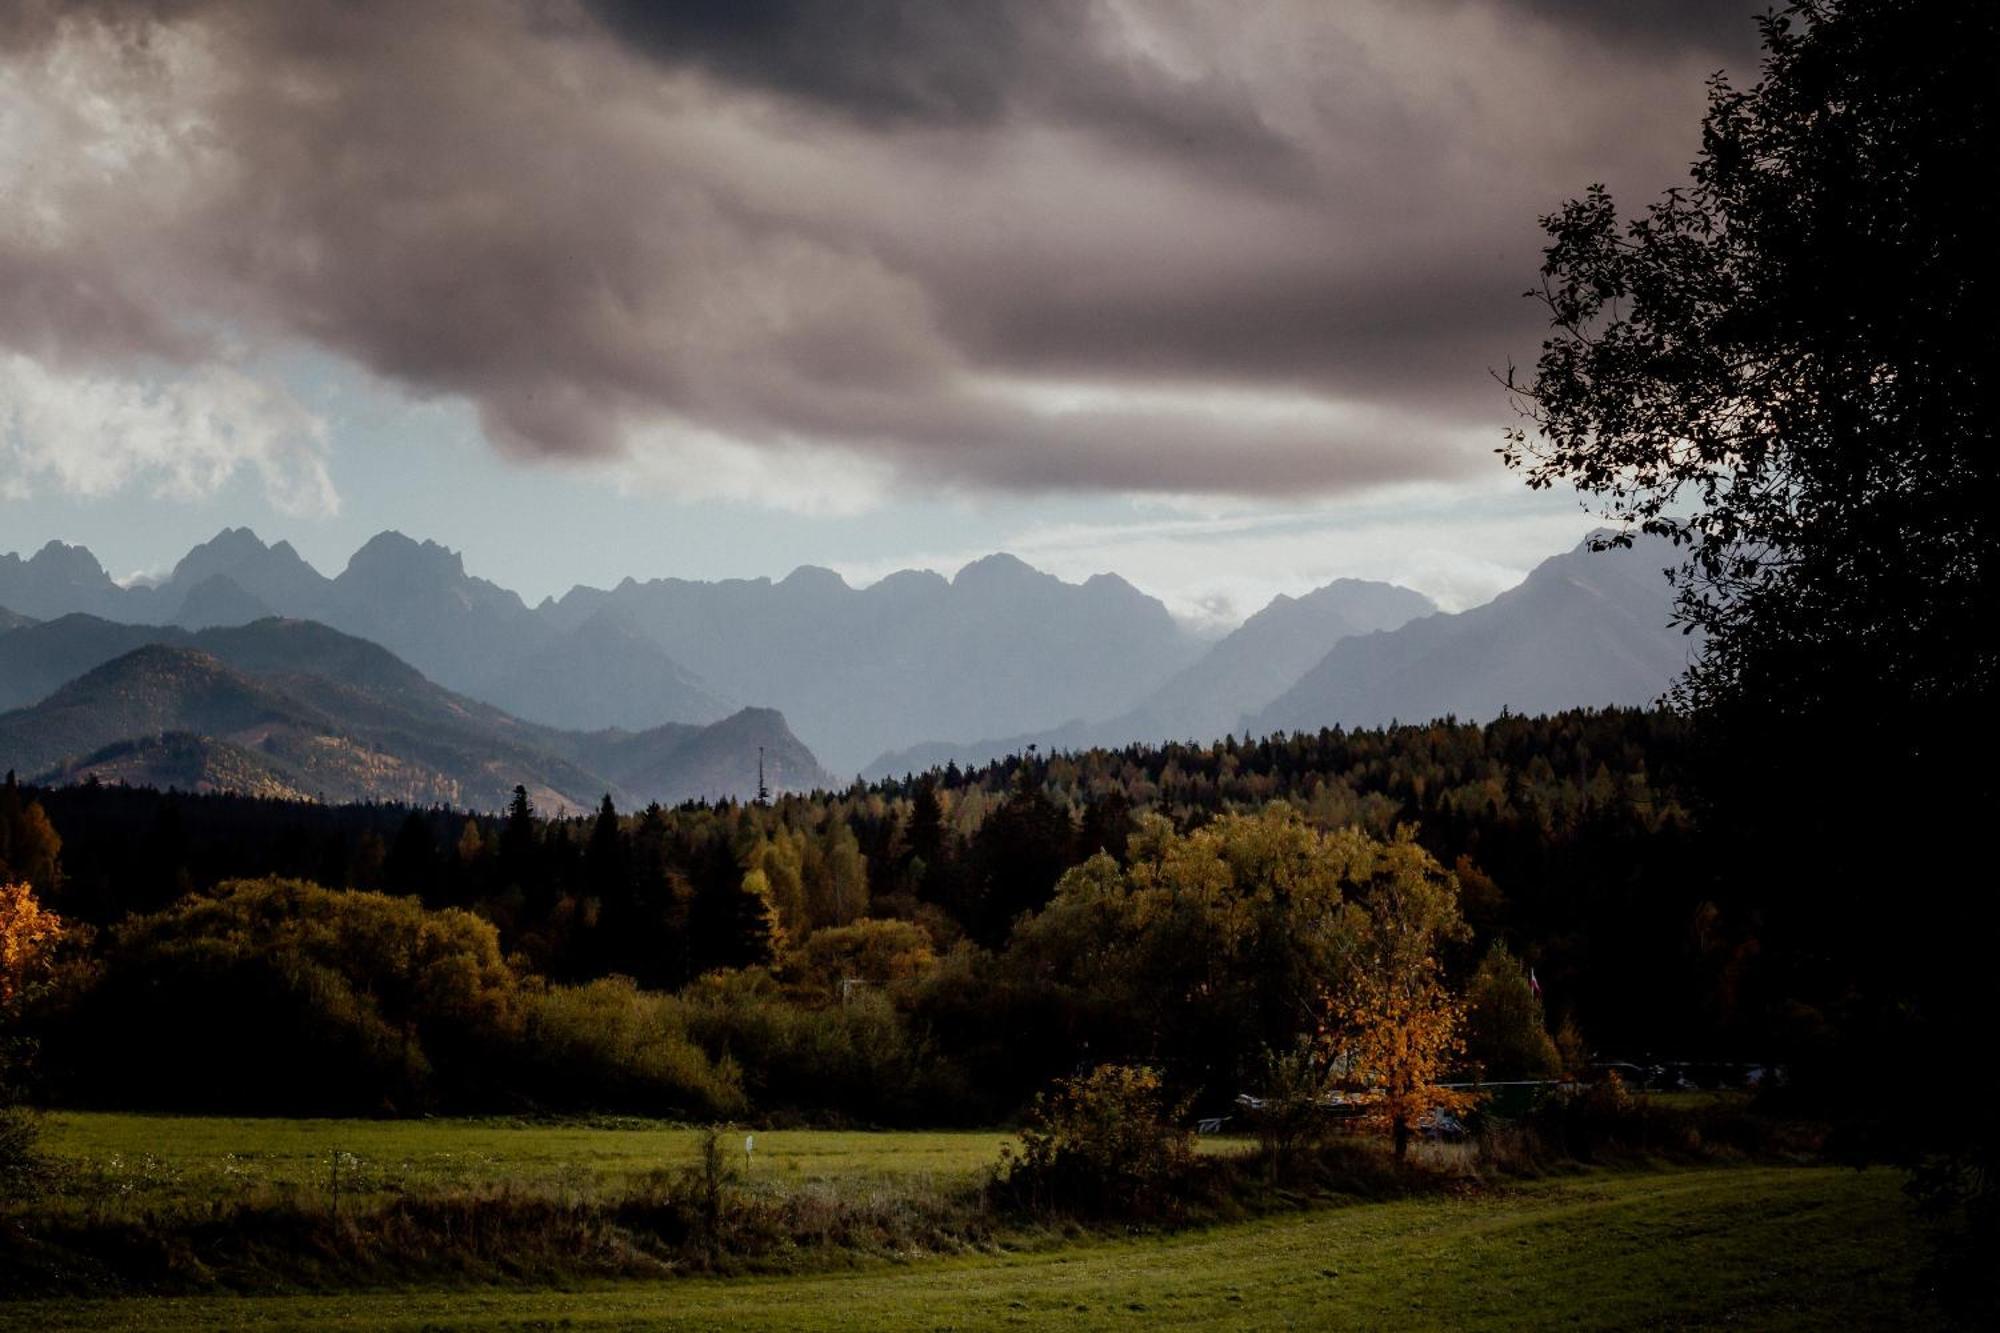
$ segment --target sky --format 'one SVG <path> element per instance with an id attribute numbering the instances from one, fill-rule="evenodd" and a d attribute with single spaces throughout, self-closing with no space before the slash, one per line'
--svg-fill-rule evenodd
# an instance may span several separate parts
<path id="1" fill-rule="evenodd" d="M 955 568 L 1002 548 L 1067 579 L 1115 570 L 1199 626 L 1218 627 L 1338 576 L 1393 578 L 1456 608 L 1484 601 L 1595 525 L 1575 496 L 1530 493 L 1494 454 L 1515 413 L 1493 375 L 1536 356 L 1539 216 L 1602 181 L 1632 210 L 1686 176 L 1710 73 L 1755 78 L 1754 5 L 1740 0 L 1016 0 L 699 0 L 293 0 L 11 0 L 0 22 L 0 552 L 80 541 L 119 578 L 156 573 L 223 526 L 249 525 L 334 574 L 369 535 L 390 527 L 464 551 L 468 568 L 531 598 L 632 576 L 774 576 L 817 563 L 860 583 L 902 567 Z"/>

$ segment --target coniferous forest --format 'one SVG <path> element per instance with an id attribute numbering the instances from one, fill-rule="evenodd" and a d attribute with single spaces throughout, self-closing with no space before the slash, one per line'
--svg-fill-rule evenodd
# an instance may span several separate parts
<path id="1" fill-rule="evenodd" d="M 1408 839 L 1456 882 L 1465 929 L 1444 946 L 1445 968 L 1462 982 L 1496 949 L 1536 975 L 1551 1030 L 1601 1059 L 1774 1066 L 1809 1059 L 1831 1024 L 1761 937 L 1776 900 L 1734 892 L 1693 791 L 1700 756 L 1686 722 L 1667 712 L 1627 710 L 1050 755 L 770 801 L 575 814 L 537 813 L 523 796 L 500 816 L 383 805 L 332 806 L 90 785 L 4 795 L 60 853 L 17 863 L 58 913 L 90 928 L 39 1015 L 48 1055 L 40 1075 L 63 1095 L 221 1109 L 320 1109 L 329 1095 L 351 1110 L 594 1108 L 688 1115 L 731 1105 L 876 1124 L 1013 1115 L 1047 1080 L 1092 1059 L 1158 1063 L 1179 1088 L 1214 1109 L 1253 1089 L 1259 1061 L 1296 1038 L 1308 1011 L 1259 1012 L 1255 995 L 1193 1036 L 1158 1022 L 1152 991 L 1081 962 L 1119 937 L 1062 938 L 1060 957 L 1049 933 L 1083 928 L 1058 912 L 1100 865 L 1127 871 L 1160 843 L 1238 820 L 1279 819 L 1317 837 L 1352 830 L 1382 845 Z M 459 1031 L 416 998 L 460 970 L 508 992 L 493 1021 L 585 1022 L 584 1010 L 615 1012 L 626 1047 L 566 1056 L 603 1065 L 584 1078 L 426 1053 L 426 1042 L 507 1039 L 506 1031 Z M 396 955 L 398 931 L 430 940 L 420 966 Z M 652 1041 L 674 1043 L 678 1064 L 647 1066 Z"/>

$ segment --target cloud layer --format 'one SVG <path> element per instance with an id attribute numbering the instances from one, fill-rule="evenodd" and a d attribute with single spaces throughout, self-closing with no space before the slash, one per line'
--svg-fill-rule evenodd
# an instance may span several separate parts
<path id="1" fill-rule="evenodd" d="M 0 356 L 49 382 L 218 385 L 247 373 L 241 348 L 310 347 L 348 360 L 413 395 L 466 399 L 495 447 L 518 457 L 602 460 L 638 479 L 729 458 L 711 493 L 862 488 L 1076 490 L 1290 496 L 1459 478 L 1489 466 L 1494 429 L 1507 415 L 1486 372 L 1535 348 L 1533 313 L 1517 298 L 1536 262 L 1535 216 L 1596 179 L 1648 192 L 1675 179 L 1692 147 L 1702 75 L 1747 47 L 1743 4 L 1621 6 L 1621 19 L 1560 0 L 1233 4 L 744 0 L 661 5 L 625 0 L 98 0 L 28 0 L 0 25 Z M 311 507 L 313 423 L 274 424 L 271 390 L 244 429 L 246 463 Z M 50 462 L 50 446 L 13 445 L 14 480 L 112 475 Z M 223 456 L 190 435 L 191 457 Z"/>

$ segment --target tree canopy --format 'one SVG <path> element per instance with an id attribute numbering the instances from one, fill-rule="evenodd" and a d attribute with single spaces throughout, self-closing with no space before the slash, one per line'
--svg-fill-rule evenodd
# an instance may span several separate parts
<path id="1" fill-rule="evenodd" d="M 1538 291 L 1553 326 L 1531 378 L 1510 381 L 1529 419 L 1503 452 L 1535 488 L 1573 482 L 1619 527 L 1667 534 L 1688 551 L 1679 575 L 1679 616 L 1708 639 L 1684 693 L 1693 704 L 1770 718 L 1891 717 L 1992 697 L 1997 652 L 1986 624 L 2000 594 L 2000 509 L 1991 504 L 1999 459 L 1992 446 L 2000 346 L 1989 252 L 2000 210 L 1992 179 L 2000 84 L 2000 9 L 1976 0 L 1804 0 L 1763 19 L 1763 77 L 1745 90 L 1716 75 L 1690 180 L 1627 221 L 1601 186 L 1543 219 L 1550 238 Z"/>

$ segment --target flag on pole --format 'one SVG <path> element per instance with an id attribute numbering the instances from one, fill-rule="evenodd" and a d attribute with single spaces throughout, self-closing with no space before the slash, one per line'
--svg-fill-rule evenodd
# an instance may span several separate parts
<path id="1" fill-rule="evenodd" d="M 1543 989 L 1537 977 L 1533 968 L 1531 966 L 1529 978 L 1529 983 L 1532 991 L 1537 998 L 1543 997 Z"/>

